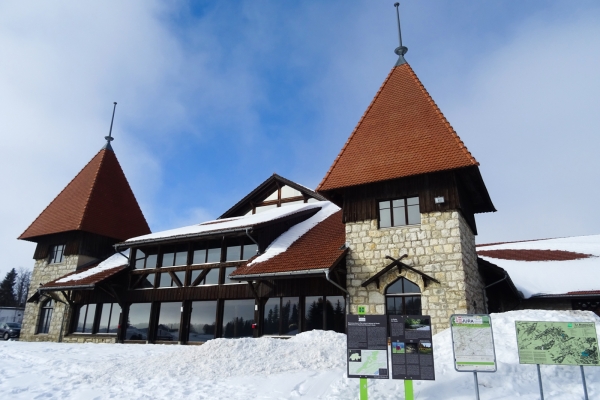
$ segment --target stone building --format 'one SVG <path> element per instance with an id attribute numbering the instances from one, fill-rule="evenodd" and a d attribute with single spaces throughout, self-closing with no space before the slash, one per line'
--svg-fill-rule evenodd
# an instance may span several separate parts
<path id="1" fill-rule="evenodd" d="M 97 264 L 114 253 L 113 245 L 133 236 L 150 233 L 149 228 L 111 146 L 109 141 L 42 212 L 26 230 L 18 238 L 37 243 L 36 249 L 33 257 L 35 261 L 21 333 L 21 339 L 29 341 L 61 341 L 65 333 L 68 333 L 71 319 L 72 304 L 67 288 L 57 292 L 45 292 L 42 298 L 39 289 L 44 285 L 67 274 Z"/>
<path id="2" fill-rule="evenodd" d="M 405 48 L 399 48 L 399 58 L 320 184 L 316 190 L 342 209 L 349 252 L 347 258 L 347 283 L 349 311 L 355 313 L 358 305 L 367 305 L 371 314 L 430 314 L 435 331 L 446 328 L 451 314 L 484 312 L 483 279 L 478 270 L 475 242 L 476 229 L 475 214 L 495 210 L 479 171 L 478 163 L 452 128 L 404 58 Z"/>

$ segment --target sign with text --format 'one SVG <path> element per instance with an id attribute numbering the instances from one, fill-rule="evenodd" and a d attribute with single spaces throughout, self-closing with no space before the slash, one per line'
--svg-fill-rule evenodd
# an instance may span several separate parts
<path id="1" fill-rule="evenodd" d="M 383 315 L 347 315 L 347 365 L 349 378 L 362 378 L 389 379 L 387 343 L 387 317 Z"/>
<path id="2" fill-rule="evenodd" d="M 600 365 L 598 341 L 594 322 L 535 322 L 515 321 L 519 356 L 519 363 L 524 364 L 570 365 Z"/>
<path id="3" fill-rule="evenodd" d="M 431 325 L 431 320 L 430 316 L 416 315 L 411 316 L 391 315 L 389 317 L 391 344 L 392 379 L 417 380 L 435 380 Z"/>
<path id="4" fill-rule="evenodd" d="M 491 320 L 490 316 L 486 314 L 453 314 L 450 319 L 454 358 L 455 370 L 462 372 L 494 372 L 497 370 Z"/>

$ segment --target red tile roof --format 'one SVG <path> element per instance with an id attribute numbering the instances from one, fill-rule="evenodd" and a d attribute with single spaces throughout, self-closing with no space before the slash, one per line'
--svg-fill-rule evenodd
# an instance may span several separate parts
<path id="1" fill-rule="evenodd" d="M 115 155 L 112 150 L 101 149 L 92 159 L 42 212 L 30 226 L 21 235 L 19 239 L 35 241 L 37 237 L 61 232 L 74 231 L 82 231 L 102 235 L 122 241 L 132 237 L 150 233 L 150 229 Z"/>
<path id="2" fill-rule="evenodd" d="M 57 281 L 74 274 L 79 274 L 97 266 L 96 265 L 67 274 L 53 281 L 44 284 L 41 288 L 43 290 L 47 290 L 51 288 L 57 290 L 61 288 L 86 287 L 92 287 L 101 282 L 111 277 L 127 268 L 127 264 L 121 266 L 117 266 L 109 269 L 102 270 L 97 273 L 80 279 L 63 282 L 57 282 Z"/>
<path id="3" fill-rule="evenodd" d="M 571 295 L 600 295 L 600 290 L 592 290 L 590 291 L 577 291 L 569 292 L 566 294 Z"/>
<path id="4" fill-rule="evenodd" d="M 325 269 L 334 266 L 347 251 L 341 247 L 345 244 L 345 227 L 342 221 L 342 212 L 338 211 L 314 227 L 296 241 L 284 252 L 266 261 L 252 265 L 245 265 L 232 272 L 231 277 L 238 276 L 272 274 Z"/>
<path id="5" fill-rule="evenodd" d="M 393 68 L 336 159 L 316 190 L 323 191 L 439 171 L 479 165 L 439 109 L 410 66 L 406 63 Z"/>
<path id="6" fill-rule="evenodd" d="M 521 261 L 562 261 L 582 259 L 592 257 L 591 255 L 567 251 L 557 250 L 540 250 L 518 249 L 502 249 L 498 250 L 477 250 L 478 256 L 484 256 L 499 259 Z"/>

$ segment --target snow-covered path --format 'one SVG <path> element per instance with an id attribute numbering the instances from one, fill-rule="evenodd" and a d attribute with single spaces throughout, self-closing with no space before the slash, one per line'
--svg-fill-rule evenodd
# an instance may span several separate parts
<path id="1" fill-rule="evenodd" d="M 9 342 L 0 342 L 0 392 L 14 399 L 239 399 L 358 399 L 358 380 L 346 378 L 345 335 L 313 330 L 288 340 L 268 339 L 218 339 L 201 346 L 74 344 Z M 599 333 L 600 319 L 590 312 L 529 310 L 492 315 L 498 367 L 498 372 L 491 374 L 479 373 L 480 399 L 539 399 L 535 366 L 518 364 L 514 320 L 595 321 Z M 448 330 L 434 336 L 436 381 L 415 381 L 415 399 L 474 399 L 473 374 L 454 372 L 450 334 Z M 583 399 L 583 391 L 578 367 L 542 366 L 545 399 Z M 369 399 L 403 399 L 403 381 L 369 380 Z M 586 367 L 589 399 L 600 399 L 600 367 Z"/>

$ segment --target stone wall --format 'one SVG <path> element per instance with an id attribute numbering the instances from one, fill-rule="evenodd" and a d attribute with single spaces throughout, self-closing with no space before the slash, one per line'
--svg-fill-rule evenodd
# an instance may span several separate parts
<path id="1" fill-rule="evenodd" d="M 477 269 L 474 235 L 461 214 L 455 211 L 425 213 L 421 214 L 421 224 L 407 226 L 378 229 L 377 220 L 372 220 L 346 224 L 346 240 L 350 247 L 347 259 L 348 272 L 347 277 L 350 313 L 356 314 L 358 305 L 368 305 L 370 314 L 385 314 L 385 291 L 388 286 L 402 276 L 418 285 L 422 293 L 422 314 L 431 316 L 434 333 L 449 327 L 449 317 L 455 313 L 484 313 L 482 290 L 484 286 L 483 281 Z M 441 283 L 429 282 L 426 288 L 421 276 L 411 271 L 403 270 L 400 275 L 395 267 L 380 278 L 379 289 L 374 282 L 365 288 L 360 285 L 392 261 L 384 258 L 388 255 L 396 259 L 407 253 L 404 263 L 437 279 Z"/>
<path id="2" fill-rule="evenodd" d="M 48 334 L 38 334 L 37 331 L 41 308 L 43 301 L 42 299 L 37 303 L 27 303 L 25 309 L 20 339 L 24 341 L 59 341 L 62 326 L 62 336 L 66 335 L 68 331 L 68 327 L 71 317 L 71 309 L 64 304 L 55 301 Z M 65 256 L 62 263 L 48 264 L 47 259 L 36 260 L 31 278 L 31 282 L 28 294 L 28 298 L 35 294 L 40 285 L 59 278 L 71 272 L 75 271 L 79 262 L 79 256 L 74 255 L 72 256 Z M 58 295 L 60 299 L 64 300 L 62 295 Z"/>
<path id="3" fill-rule="evenodd" d="M 97 335 L 75 334 L 71 334 L 64 337 L 62 342 L 69 343 L 116 343 L 117 341 L 116 336 Z"/>

